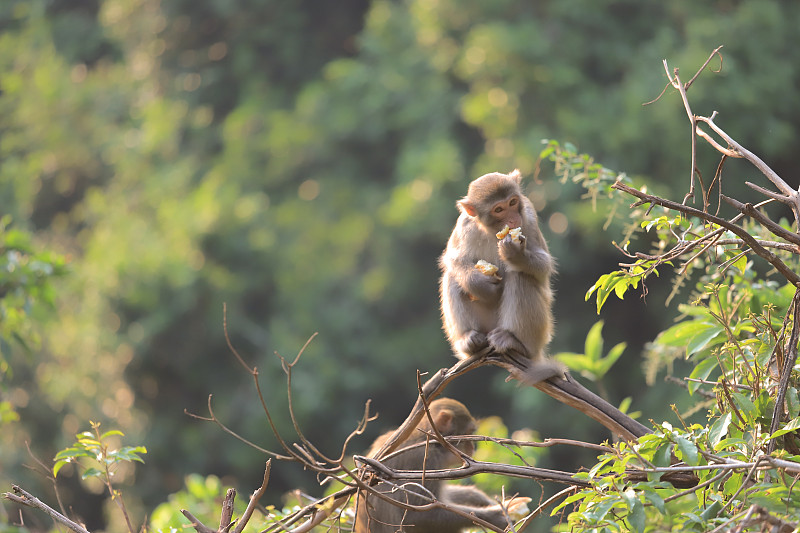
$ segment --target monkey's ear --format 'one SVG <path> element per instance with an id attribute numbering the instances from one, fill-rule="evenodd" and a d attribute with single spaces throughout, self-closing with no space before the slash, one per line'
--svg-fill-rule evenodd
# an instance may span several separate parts
<path id="1" fill-rule="evenodd" d="M 436 427 L 439 431 L 441 433 L 444 435 L 452 434 L 454 414 L 451 410 L 447 409 L 443 409 L 437 413 L 433 420 Z"/>
<path id="2" fill-rule="evenodd" d="M 518 183 L 521 183 L 522 175 L 521 176 L 521 171 L 519 169 L 515 169 L 507 175 Z"/>
<path id="3" fill-rule="evenodd" d="M 457 202 L 457 206 L 460 210 L 466 214 L 471 217 L 477 217 L 477 210 L 473 204 L 469 203 L 469 202 L 466 198 Z"/>

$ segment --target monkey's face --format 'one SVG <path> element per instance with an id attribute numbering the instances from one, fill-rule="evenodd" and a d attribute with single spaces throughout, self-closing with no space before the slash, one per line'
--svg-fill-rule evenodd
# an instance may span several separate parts
<path id="1" fill-rule="evenodd" d="M 519 195 L 512 195 L 492 204 L 486 215 L 482 217 L 482 221 L 487 230 L 495 233 L 501 230 L 506 226 L 513 229 L 521 227 L 522 222 L 521 209 L 521 201 Z"/>
<path id="2" fill-rule="evenodd" d="M 458 434 L 465 435 L 473 435 L 477 430 L 477 422 L 469 415 L 465 420 L 459 420 L 457 424 L 458 430 L 452 434 L 456 435 Z M 458 441 L 453 441 L 453 445 L 461 451 L 471 456 L 475 453 L 475 445 L 474 441 L 468 440 L 460 440 Z"/>
<path id="3" fill-rule="evenodd" d="M 473 441 L 461 441 L 454 444 L 461 451 L 468 455 L 472 456 L 475 451 L 475 445 Z"/>

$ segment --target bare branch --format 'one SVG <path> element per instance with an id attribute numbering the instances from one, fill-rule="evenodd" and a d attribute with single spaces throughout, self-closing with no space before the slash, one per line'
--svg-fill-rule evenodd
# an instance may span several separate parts
<path id="1" fill-rule="evenodd" d="M 755 209 L 753 205 L 749 203 L 744 204 L 732 198 L 723 195 L 723 199 L 729 204 L 741 212 L 756 220 L 762 225 L 775 235 L 784 239 L 796 245 L 800 246 L 800 237 L 795 233 L 789 231 L 770 219 L 766 215 Z"/>
<path id="2" fill-rule="evenodd" d="M 234 521 L 233 522 L 234 505 L 236 494 L 236 490 L 233 488 L 229 488 L 223 501 L 221 514 L 220 517 L 220 523 L 218 531 L 221 533 L 227 533 L 233 525 Z"/>
<path id="3" fill-rule="evenodd" d="M 192 526 L 196 531 L 198 533 L 218 533 L 217 531 L 205 525 L 196 517 L 188 510 L 181 510 L 181 513 L 190 521 Z"/>
<path id="4" fill-rule="evenodd" d="M 485 462 L 469 459 L 467 464 L 461 467 L 446 470 L 402 471 L 395 470 L 372 458 L 361 456 L 354 456 L 355 460 L 372 468 L 383 478 L 394 480 L 419 480 L 423 474 L 429 479 L 444 480 L 463 479 L 481 473 L 490 473 L 503 475 L 511 477 L 549 481 L 584 487 L 590 486 L 589 482 L 574 478 L 572 473 L 534 467 Z"/>
<path id="5" fill-rule="evenodd" d="M 712 121 L 717 113 L 715 111 L 711 117 L 696 117 L 696 120 L 707 123 L 714 131 L 728 143 L 732 150 L 751 163 L 780 190 L 783 196 L 769 195 L 779 201 L 791 207 L 794 214 L 796 223 L 800 224 L 800 194 L 790 186 L 773 170 L 757 156 L 739 144 L 734 139 Z"/>
<path id="6" fill-rule="evenodd" d="M 26 491 L 17 485 L 12 485 L 12 489 L 13 493 L 9 492 L 3 493 L 3 497 L 18 504 L 29 507 L 39 509 L 49 515 L 55 522 L 60 523 L 77 533 L 90 533 L 82 525 L 75 522 L 63 515 Z"/>
<path id="7" fill-rule="evenodd" d="M 712 52 L 704 63 L 697 71 L 693 77 L 685 84 L 685 88 L 687 91 L 692 84 L 693 84 L 696 79 L 706 68 L 715 55 L 718 55 L 720 59 L 720 65 L 719 69 L 713 72 L 719 72 L 722 68 L 723 56 L 718 52 L 724 47 L 721 45 L 714 50 Z"/>
<path id="8" fill-rule="evenodd" d="M 251 497 L 247 507 L 233 533 L 241 533 L 249 521 L 259 501 L 266 491 L 270 476 L 272 459 L 268 459 L 266 463 L 263 480 L 261 486 L 255 491 Z"/>

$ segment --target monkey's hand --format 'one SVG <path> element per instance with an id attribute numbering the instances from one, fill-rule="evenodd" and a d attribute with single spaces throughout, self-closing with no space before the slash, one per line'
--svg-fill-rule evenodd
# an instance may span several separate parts
<path id="1" fill-rule="evenodd" d="M 467 278 L 466 282 L 467 286 L 465 288 L 471 299 L 488 304 L 495 304 L 499 302 L 502 290 L 501 279 L 494 275 L 487 275 L 474 268 Z"/>
<path id="2" fill-rule="evenodd" d="M 552 258 L 546 250 L 536 245 L 534 239 L 528 247 L 528 241 L 524 235 L 519 235 L 519 241 L 515 242 L 510 235 L 498 242 L 498 253 L 503 261 L 511 271 L 523 272 L 532 276 L 539 282 L 545 282 L 548 275 L 553 271 L 553 262 Z"/>
<path id="3" fill-rule="evenodd" d="M 526 237 L 520 234 L 516 240 L 510 234 L 498 241 L 498 251 L 501 258 L 505 263 L 514 266 L 522 266 L 526 261 Z"/>

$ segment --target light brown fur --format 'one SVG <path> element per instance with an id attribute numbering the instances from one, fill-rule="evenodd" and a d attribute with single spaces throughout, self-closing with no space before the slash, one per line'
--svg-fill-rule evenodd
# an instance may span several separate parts
<path id="1" fill-rule="evenodd" d="M 467 196 L 458 203 L 461 213 L 440 260 L 442 275 L 440 286 L 443 326 L 456 356 L 462 359 L 490 348 L 513 357 L 529 359 L 532 363 L 525 381 L 535 382 L 563 373 L 564 366 L 545 357 L 545 348 L 552 336 L 553 322 L 551 309 L 553 297 L 550 281 L 555 265 L 539 227 L 537 215 L 530 200 L 522 194 L 519 171 L 508 174 L 493 173 L 482 176 L 471 183 Z M 520 226 L 525 239 L 516 248 L 508 238 L 499 241 L 494 234 L 508 222 Z M 487 280 L 476 273 L 474 266 L 480 258 L 498 266 L 499 282 Z M 520 202 L 499 215 L 492 214 L 496 206 L 516 197 Z"/>

